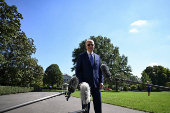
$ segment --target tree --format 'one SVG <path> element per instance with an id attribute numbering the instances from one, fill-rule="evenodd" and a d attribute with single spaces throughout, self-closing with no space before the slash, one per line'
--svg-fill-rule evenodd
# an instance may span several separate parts
<path id="1" fill-rule="evenodd" d="M 17 74 L 18 76 L 17 80 L 18 79 L 19 79 L 18 81 L 21 86 L 25 86 L 29 84 L 29 86 L 42 86 L 42 79 L 44 74 L 43 69 L 42 67 L 37 64 L 38 62 L 39 61 L 35 58 L 28 58 L 24 60 L 22 64 L 23 65 L 19 65 L 22 67 L 19 67 L 20 71 L 19 69 Z"/>
<path id="2" fill-rule="evenodd" d="M 147 83 L 148 80 L 151 85 L 152 83 L 152 81 L 149 76 L 144 70 L 142 73 L 141 81 L 144 83 Z M 140 83 L 139 87 L 144 90 L 146 89 L 146 86 L 145 85 L 141 85 Z"/>
<path id="3" fill-rule="evenodd" d="M 148 74 L 144 71 L 143 70 L 141 80 L 143 83 L 147 83 L 148 80 L 150 84 L 152 83 L 151 79 L 150 79 Z"/>
<path id="4" fill-rule="evenodd" d="M 147 67 L 146 68 L 143 72 L 144 73 L 146 73 L 149 77 L 154 85 L 166 86 L 166 83 L 169 82 L 170 82 L 170 70 L 167 68 L 162 67 L 164 66 L 152 66 L 154 67 L 149 66 Z M 143 78 L 143 75 L 142 76 Z"/>
<path id="5" fill-rule="evenodd" d="M 138 76 L 130 75 L 129 79 L 133 81 L 138 81 L 139 77 L 138 79 Z"/>
<path id="6" fill-rule="evenodd" d="M 56 64 L 52 64 L 48 67 L 47 68 L 44 75 L 43 79 L 43 83 L 44 85 L 47 84 L 52 86 L 52 88 L 54 84 L 57 84 L 57 87 L 60 87 L 63 83 L 64 81 L 63 76 L 60 70 L 58 65 Z"/>
<path id="7" fill-rule="evenodd" d="M 101 59 L 101 63 L 103 64 L 103 63 L 107 65 L 113 77 L 117 77 L 126 78 L 128 76 L 130 76 L 131 68 L 131 67 L 127 65 L 128 58 L 124 55 L 120 56 L 119 52 L 119 48 L 114 46 L 111 44 L 111 40 L 109 38 L 100 36 L 96 37 L 95 36 L 91 36 L 90 39 L 92 39 L 95 43 L 95 47 L 94 52 L 99 55 Z M 79 42 L 79 47 L 74 49 L 73 53 L 72 54 L 73 60 L 72 58 L 73 65 L 72 70 L 73 72 L 76 68 L 76 65 L 78 57 L 79 54 L 86 51 L 85 44 L 87 40 L 85 40 L 80 43 Z M 110 83 L 108 84 L 112 84 L 114 83 Z"/>
<path id="8" fill-rule="evenodd" d="M 31 85 L 35 85 L 38 80 L 43 77 L 42 76 L 43 68 L 37 64 L 38 60 L 36 59 L 31 58 L 31 55 L 36 52 L 36 49 L 34 44 L 34 40 L 31 38 L 27 38 L 25 34 L 20 28 L 21 26 L 20 19 L 23 19 L 22 14 L 18 13 L 17 8 L 16 6 L 12 5 L 13 6 L 8 6 L 6 2 L 2 0 L 0 2 L 0 85 L 15 85 L 24 86 Z M 38 70 L 38 71 L 35 70 L 39 69 Z"/>

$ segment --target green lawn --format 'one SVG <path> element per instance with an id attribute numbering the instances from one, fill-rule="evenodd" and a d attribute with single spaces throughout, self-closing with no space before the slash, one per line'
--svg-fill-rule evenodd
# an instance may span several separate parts
<path id="1" fill-rule="evenodd" d="M 121 106 L 129 108 L 143 111 L 147 112 L 162 113 L 170 113 L 170 92 L 151 92 L 151 96 L 149 96 L 148 97 L 147 92 L 107 92 L 103 91 L 101 92 L 102 98 L 102 102 L 105 103 Z M 76 92 L 71 94 L 71 96 L 78 97 L 80 98 L 80 91 L 76 91 Z"/>

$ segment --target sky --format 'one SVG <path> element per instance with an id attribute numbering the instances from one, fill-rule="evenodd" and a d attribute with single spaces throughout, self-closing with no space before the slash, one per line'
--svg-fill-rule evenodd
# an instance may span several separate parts
<path id="1" fill-rule="evenodd" d="M 91 35 L 96 37 L 100 35 L 111 39 L 111 43 L 115 46 L 119 47 L 120 56 L 124 55 L 128 57 L 128 65 L 130 65 L 132 69 L 132 74 L 140 78 L 142 72 L 146 67 L 156 65 L 160 65 L 166 68 L 170 69 L 170 6 L 170 0 L 5 0 L 7 4 L 11 6 L 13 5 L 17 6 L 18 13 L 21 13 L 24 19 L 21 20 L 21 30 L 25 32 L 26 36 L 29 38 L 33 38 L 36 49 L 36 53 L 32 55 L 32 57 L 38 59 L 38 65 L 42 66 L 44 70 L 52 64 L 57 64 L 63 74 L 67 74 L 71 76 L 76 73 L 75 71 L 71 72 L 71 68 L 73 67 L 72 57 L 72 53 L 74 49 L 79 47 L 79 43 L 85 40 L 90 38 Z"/>

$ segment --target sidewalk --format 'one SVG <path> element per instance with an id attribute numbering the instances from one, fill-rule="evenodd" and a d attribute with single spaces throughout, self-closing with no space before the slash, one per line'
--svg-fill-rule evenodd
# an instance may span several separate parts
<path id="1" fill-rule="evenodd" d="M 80 98 L 72 97 L 71 96 L 67 102 L 65 95 L 60 95 L 62 96 L 58 96 L 45 100 L 35 103 L 19 108 L 6 112 L 9 113 L 47 113 L 65 113 L 72 112 L 76 111 L 81 110 L 81 102 Z M 17 105 L 23 103 L 37 99 L 56 94 L 59 92 L 30 92 L 28 93 L 23 93 L 6 95 L 0 96 L 0 109 L 2 109 Z M 130 109 L 118 106 L 102 103 L 102 109 L 103 113 L 144 113 L 146 112 Z M 95 113 L 93 107 L 93 103 L 91 100 L 90 107 L 90 113 Z"/>

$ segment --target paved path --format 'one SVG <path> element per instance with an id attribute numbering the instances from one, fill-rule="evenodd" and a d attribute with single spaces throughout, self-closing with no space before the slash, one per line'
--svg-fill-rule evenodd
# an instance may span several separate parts
<path id="1" fill-rule="evenodd" d="M 81 102 L 80 98 L 72 97 L 67 101 L 66 102 L 66 97 L 63 95 L 59 96 L 57 96 L 46 100 L 35 103 L 22 107 L 6 112 L 7 113 L 65 113 L 72 112 L 76 111 L 81 110 Z M 52 95 L 59 93 L 57 92 L 31 92 L 27 93 L 23 93 L 6 95 L 0 96 L 0 109 L 2 109 L 17 105 L 23 103 L 41 98 Z M 142 111 L 140 111 L 126 108 L 108 104 L 102 103 L 102 109 L 103 113 L 145 113 Z M 90 113 L 95 113 L 93 107 L 93 103 L 92 101 L 90 107 L 91 105 Z"/>

